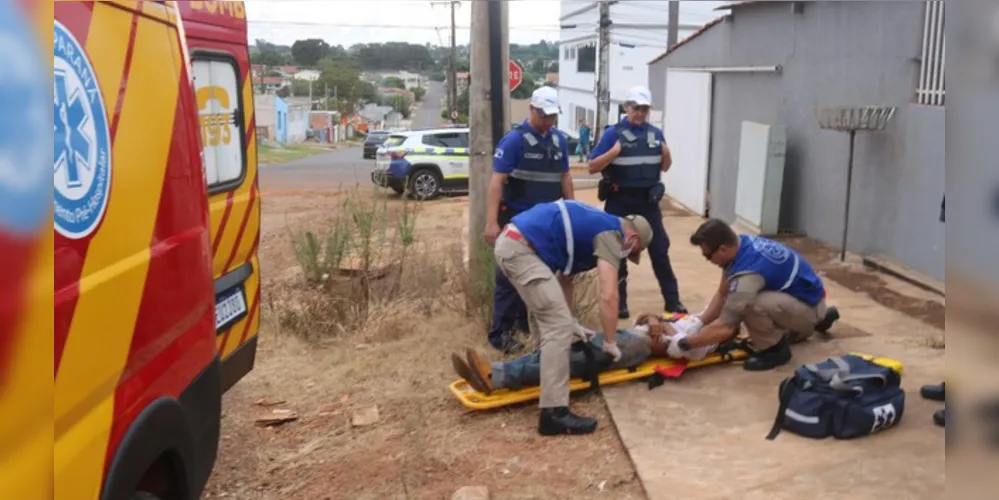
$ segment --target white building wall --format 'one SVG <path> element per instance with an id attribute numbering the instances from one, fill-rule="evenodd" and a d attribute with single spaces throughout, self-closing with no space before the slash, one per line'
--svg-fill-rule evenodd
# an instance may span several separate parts
<path id="1" fill-rule="evenodd" d="M 583 47 L 596 47 L 599 8 L 595 7 L 576 15 L 566 18 L 569 14 L 595 3 L 591 0 L 560 0 L 560 24 L 567 27 L 560 31 L 559 97 L 563 113 L 560 128 L 575 130 L 578 124 L 575 107 L 580 106 L 592 110 L 596 110 L 596 76 L 599 71 L 599 56 L 593 72 L 581 72 L 577 70 L 579 49 Z M 618 119 L 618 106 L 624 101 L 628 88 L 638 85 L 649 86 L 648 62 L 666 50 L 668 30 L 664 28 L 633 28 L 612 26 L 609 60 L 609 87 L 611 102 L 608 116 L 613 122 Z M 669 0 L 622 0 L 611 6 L 610 15 L 612 22 L 619 25 L 633 24 L 665 26 L 668 22 Z M 680 7 L 680 25 L 702 24 L 717 14 L 710 10 L 724 2 L 706 1 L 702 2 L 681 2 Z M 677 37 L 681 39 L 693 32 L 691 28 L 681 28 Z"/>

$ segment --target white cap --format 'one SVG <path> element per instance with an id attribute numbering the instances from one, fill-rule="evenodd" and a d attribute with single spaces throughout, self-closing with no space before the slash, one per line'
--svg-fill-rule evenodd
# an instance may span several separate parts
<path id="1" fill-rule="evenodd" d="M 558 102 L 558 92 L 555 88 L 548 86 L 541 86 L 532 93 L 530 104 L 533 107 L 540 109 L 547 115 L 551 115 L 560 113 L 560 108 Z"/>
<path id="2" fill-rule="evenodd" d="M 630 88 L 627 95 L 626 101 L 638 106 L 651 106 L 652 102 L 650 90 L 646 87 L 642 86 L 635 86 Z"/>

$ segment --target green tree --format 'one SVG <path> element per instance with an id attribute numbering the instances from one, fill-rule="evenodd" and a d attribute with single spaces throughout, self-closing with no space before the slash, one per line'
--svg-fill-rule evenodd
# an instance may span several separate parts
<path id="1" fill-rule="evenodd" d="M 392 88 L 405 89 L 405 83 L 403 79 L 396 77 L 387 77 L 381 82 L 384 86 Z"/>
<path id="2" fill-rule="evenodd" d="M 414 98 L 417 102 L 422 101 L 426 93 L 426 89 L 423 87 L 416 87 L 410 90 L 414 93 Z"/>
<path id="3" fill-rule="evenodd" d="M 249 55 L 250 57 L 251 64 L 260 64 L 266 66 L 280 66 L 288 64 L 288 59 L 277 51 L 272 49 L 265 49 L 267 50 L 257 51 Z"/>
<path id="4" fill-rule="evenodd" d="M 400 94 L 396 94 L 386 97 L 385 104 L 392 107 L 401 114 L 405 118 L 409 118 L 411 113 L 410 107 L 412 103 L 407 96 Z"/>
<path id="5" fill-rule="evenodd" d="M 312 39 L 298 40 L 292 45 L 291 49 L 292 57 L 297 64 L 310 67 L 316 65 L 318 61 L 330 55 L 330 45 L 322 39 L 310 38 Z"/>
<path id="6" fill-rule="evenodd" d="M 513 99 L 523 99 L 530 98 L 531 94 L 539 87 L 535 82 L 537 80 L 537 76 L 532 73 L 525 71 L 523 74 L 523 80 L 519 86 L 510 94 Z"/>

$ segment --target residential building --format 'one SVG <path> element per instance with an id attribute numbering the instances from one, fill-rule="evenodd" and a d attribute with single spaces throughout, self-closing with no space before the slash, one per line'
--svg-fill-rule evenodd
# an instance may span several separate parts
<path id="1" fill-rule="evenodd" d="M 457 91 L 459 94 L 465 91 L 469 88 L 470 80 L 470 72 L 456 72 Z M 448 73 L 445 83 L 446 88 L 449 88 L 449 84 L 448 79 L 450 78 L 450 74 Z"/>
<path id="2" fill-rule="evenodd" d="M 254 97 L 254 108 L 256 125 L 258 137 L 269 139 L 273 141 L 277 141 L 277 105 L 276 101 L 281 99 L 272 93 L 267 93 L 255 92 Z"/>
<path id="3" fill-rule="evenodd" d="M 838 247 L 841 241 L 847 193 L 848 134 L 819 128 L 817 109 L 832 106 L 894 106 L 895 115 L 882 132 L 857 132 L 846 249 L 868 257 L 884 257 L 935 279 L 944 279 L 944 223 L 940 220 L 945 184 L 944 130 L 943 1 L 929 2 L 736 2 L 726 7 L 727 13 L 652 61 L 648 69 L 655 106 L 665 107 L 666 137 L 674 152 L 675 165 L 665 177 L 668 192 L 673 185 L 673 196 L 704 195 L 692 210 L 732 222 L 736 221 L 741 129 L 745 121 L 784 127 L 786 136 L 782 190 L 779 210 L 780 230 L 800 233 Z"/>
<path id="4" fill-rule="evenodd" d="M 310 106 L 308 98 L 282 98 L 272 94 L 264 94 L 256 93 L 254 97 L 254 103 L 257 131 L 260 136 L 281 143 L 297 143 L 305 141 L 309 124 L 309 112 Z"/>
<path id="5" fill-rule="evenodd" d="M 279 76 L 265 76 L 257 74 L 253 74 L 253 82 L 255 93 L 275 94 L 280 88 L 284 87 L 287 83 L 283 77 Z"/>
<path id="6" fill-rule="evenodd" d="M 610 6 L 610 17 L 613 23 L 621 27 L 611 28 L 609 59 L 609 83 L 610 101 L 607 105 L 610 122 L 615 122 L 619 119 L 623 102 L 629 87 L 648 84 L 647 62 L 666 48 L 669 0 L 622 0 Z M 575 130 L 580 119 L 585 118 L 592 126 L 597 108 L 596 84 L 599 67 L 597 43 L 598 39 L 597 27 L 599 20 L 598 2 L 582 0 L 561 0 L 560 61 L 557 78 L 562 115 L 559 120 L 570 130 Z M 702 14 L 722 2 L 681 2 L 680 37 L 696 28 L 690 21 L 706 17 Z"/>
<path id="7" fill-rule="evenodd" d="M 314 82 L 318 80 L 321 76 L 321 72 L 315 69 L 302 69 L 291 75 L 292 79 L 297 80 L 306 80 Z"/>
<path id="8" fill-rule="evenodd" d="M 387 116 L 395 110 L 390 106 L 382 106 L 372 103 L 367 103 L 358 114 L 368 123 L 368 130 L 380 130 L 387 127 Z"/>
<path id="9" fill-rule="evenodd" d="M 398 71 L 396 72 L 383 73 L 379 75 L 381 80 L 388 78 L 398 78 L 404 82 L 406 89 L 410 89 L 424 86 L 424 77 L 420 74 L 407 71 Z"/>

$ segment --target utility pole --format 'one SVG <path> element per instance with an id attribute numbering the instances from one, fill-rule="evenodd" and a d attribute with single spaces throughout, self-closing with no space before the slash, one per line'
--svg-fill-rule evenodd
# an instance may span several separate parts
<path id="1" fill-rule="evenodd" d="M 612 23 L 610 17 L 610 6 L 613 2 L 606 0 L 601 0 L 599 6 L 598 43 L 598 72 L 596 86 L 597 107 L 593 129 L 594 140 L 598 140 L 605 126 L 609 124 L 608 117 L 610 103 L 609 84 L 610 27 Z"/>
<path id="2" fill-rule="evenodd" d="M 456 34 L 456 21 L 455 10 L 457 6 L 460 6 L 460 2 L 456 0 L 450 2 L 451 26 L 450 70 L 450 77 L 449 81 L 450 85 L 449 94 L 450 99 L 449 114 L 458 109 L 457 88 L 457 57 Z M 452 119 L 452 122 L 457 121 Z"/>
<path id="3" fill-rule="evenodd" d="M 471 2 L 470 74 L 469 103 L 470 149 L 468 243 L 468 259 L 470 271 L 476 279 L 492 279 L 481 266 L 485 264 L 480 258 L 488 248 L 483 236 L 486 225 L 486 201 L 491 175 L 492 159 L 497 143 L 506 131 L 505 123 L 509 123 L 508 112 L 509 89 L 508 76 L 509 57 L 508 2 L 497 0 Z"/>
<path id="4" fill-rule="evenodd" d="M 672 0 L 669 2 L 668 13 L 668 33 L 667 48 L 672 48 L 678 41 L 679 20 L 680 2 L 677 0 Z"/>

